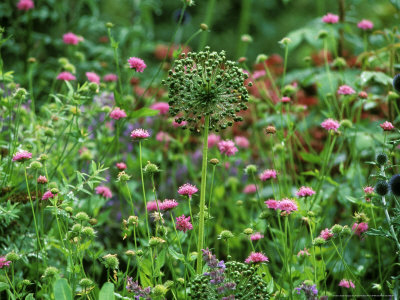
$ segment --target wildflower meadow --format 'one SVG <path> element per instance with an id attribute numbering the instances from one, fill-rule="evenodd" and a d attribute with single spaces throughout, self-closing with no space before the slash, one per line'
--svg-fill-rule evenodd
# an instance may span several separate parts
<path id="1" fill-rule="evenodd" d="M 399 299 L 400 291 L 400 167 L 400 2 L 395 0 L 270 0 L 266 1 L 246 0 L 6 0 L 0 2 L 0 299 L 111 300 L 116 299 L 224 299 Z"/>

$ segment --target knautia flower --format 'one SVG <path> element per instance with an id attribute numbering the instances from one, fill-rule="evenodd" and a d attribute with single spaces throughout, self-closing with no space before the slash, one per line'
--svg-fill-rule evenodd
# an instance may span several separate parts
<path id="1" fill-rule="evenodd" d="M 190 222 L 190 216 L 186 217 L 183 215 L 179 217 L 176 217 L 176 229 L 177 229 L 184 232 L 184 233 L 188 230 L 190 230 L 194 228 Z"/>
<path id="2" fill-rule="evenodd" d="M 340 95 L 348 95 L 355 94 L 354 88 L 353 90 L 350 86 L 346 85 L 341 85 L 343 86 L 340 86 L 337 92 Z"/>
<path id="3" fill-rule="evenodd" d="M 135 69 L 136 72 L 143 72 L 146 67 L 147 67 L 143 60 L 139 58 L 135 57 L 132 57 L 128 59 L 129 66 L 131 69 Z"/>
<path id="4" fill-rule="evenodd" d="M 259 175 L 259 177 L 261 181 L 265 181 L 269 179 L 273 178 L 275 179 L 277 175 L 277 174 L 276 170 L 270 169 L 268 169 L 264 171 Z"/>
<path id="5" fill-rule="evenodd" d="M 289 103 L 291 101 L 290 97 L 285 96 L 281 98 L 281 102 L 285 103 Z"/>
<path id="6" fill-rule="evenodd" d="M 208 148 L 210 148 L 216 145 L 220 142 L 221 137 L 213 133 L 208 136 Z"/>
<path id="7" fill-rule="evenodd" d="M 221 154 L 226 154 L 227 156 L 231 156 L 235 154 L 238 150 L 235 146 L 235 144 L 233 141 L 229 140 L 224 140 L 226 141 L 220 141 L 218 144 L 218 148 Z"/>
<path id="8" fill-rule="evenodd" d="M 118 76 L 115 74 L 109 73 L 111 74 L 107 74 L 103 76 L 103 80 L 106 82 L 116 82 L 118 80 Z"/>
<path id="9" fill-rule="evenodd" d="M 99 186 L 95 188 L 96 194 L 100 194 L 102 196 L 106 198 L 110 198 L 112 197 L 112 193 L 110 189 L 108 187 L 104 186 Z"/>
<path id="10" fill-rule="evenodd" d="M 178 188 L 178 193 L 181 195 L 186 195 L 190 197 L 198 191 L 197 187 L 188 183 L 187 183 Z"/>
<path id="11" fill-rule="evenodd" d="M 267 262 L 269 261 L 268 257 L 263 254 L 264 253 L 258 252 L 252 252 L 245 261 L 245 263 L 252 264 L 256 264 L 260 263 Z"/>
<path id="12" fill-rule="evenodd" d="M 339 284 L 338 286 L 343 287 L 348 289 L 353 288 L 354 290 L 355 286 L 354 283 L 350 280 L 346 279 L 342 279 Z"/>
<path id="13" fill-rule="evenodd" d="M 391 131 L 395 128 L 391 122 L 385 121 L 384 123 L 380 124 L 380 127 L 385 131 Z"/>
<path id="14" fill-rule="evenodd" d="M 280 202 L 273 199 L 270 199 L 264 202 L 266 204 L 268 208 L 276 210 L 277 208 L 278 210 L 278 202 Z"/>
<path id="15" fill-rule="evenodd" d="M 42 184 L 46 184 L 48 181 L 46 177 L 42 175 L 40 175 L 37 179 L 37 183 Z"/>
<path id="16" fill-rule="evenodd" d="M 374 25 L 373 22 L 372 22 L 368 20 L 364 19 L 358 23 L 357 26 L 359 28 L 364 30 L 368 30 L 372 29 Z"/>
<path id="17" fill-rule="evenodd" d="M 293 211 L 297 211 L 298 209 L 298 207 L 295 201 L 287 198 L 280 200 L 279 202 L 278 200 L 278 204 L 277 209 L 281 210 L 289 214 Z"/>
<path id="18" fill-rule="evenodd" d="M 66 44 L 76 45 L 81 41 L 83 41 L 83 38 L 78 36 L 71 32 L 69 32 L 63 35 L 63 42 Z"/>
<path id="19" fill-rule="evenodd" d="M 169 108 L 169 104 L 166 102 L 156 102 L 149 107 L 154 110 L 158 110 L 161 115 L 165 115 L 168 114 Z"/>
<path id="20" fill-rule="evenodd" d="M 148 131 L 140 128 L 141 129 L 136 129 L 132 131 L 130 136 L 132 137 L 130 138 L 137 139 L 144 139 L 150 137 L 150 135 Z"/>
<path id="21" fill-rule="evenodd" d="M 320 126 L 327 130 L 332 130 L 337 131 L 337 130 L 340 126 L 339 122 L 336 121 L 330 118 L 329 118 L 322 122 Z"/>
<path id="22" fill-rule="evenodd" d="M 21 10 L 26 11 L 30 10 L 34 8 L 34 4 L 33 0 L 20 0 L 17 5 L 18 10 Z"/>
<path id="23" fill-rule="evenodd" d="M 166 143 L 170 142 L 172 138 L 171 137 L 167 132 L 159 131 L 156 135 L 156 140 L 160 142 L 164 142 Z"/>
<path id="24" fill-rule="evenodd" d="M 18 152 L 13 156 L 12 161 L 21 162 L 27 161 L 28 160 L 32 158 L 32 153 L 28 152 L 28 151 L 23 150 Z"/>
<path id="25" fill-rule="evenodd" d="M 147 208 L 146 206 L 147 211 L 151 212 L 152 211 L 156 211 L 161 208 L 160 207 L 162 202 L 158 200 L 156 201 L 151 201 L 147 202 Z"/>
<path id="26" fill-rule="evenodd" d="M 356 235 L 361 236 L 361 234 L 367 231 L 368 229 L 368 223 L 362 222 L 360 223 L 354 223 L 352 227 L 352 229 Z"/>
<path id="27" fill-rule="evenodd" d="M 45 192 L 42 197 L 42 200 L 47 200 L 51 198 L 54 198 L 55 195 L 50 191 L 52 190 L 49 190 Z"/>
<path id="28" fill-rule="evenodd" d="M 110 115 L 110 119 L 111 118 L 115 120 L 118 120 L 122 118 L 126 118 L 127 116 L 126 112 L 123 110 L 122 110 L 118 107 L 115 108 L 115 109 L 111 111 Z"/>
<path id="29" fill-rule="evenodd" d="M 246 185 L 243 191 L 243 193 L 247 194 L 251 194 L 256 192 L 257 190 L 257 188 L 255 184 L 248 184 L 250 185 Z"/>
<path id="30" fill-rule="evenodd" d="M 331 14 L 333 13 L 328 13 L 328 14 L 323 16 L 322 20 L 324 23 L 333 24 L 338 23 L 339 19 L 339 16 L 337 15 Z"/>
<path id="31" fill-rule="evenodd" d="M 296 196 L 301 197 L 306 197 L 314 195 L 316 193 L 312 188 L 303 186 L 296 192 Z"/>
<path id="32" fill-rule="evenodd" d="M 64 71 L 66 72 L 61 72 L 57 77 L 56 79 L 58 80 L 71 81 L 76 80 L 76 77 L 69 72 L 68 72 Z"/>
<path id="33" fill-rule="evenodd" d="M 300 250 L 297 255 L 297 257 L 306 256 L 310 256 L 310 252 L 309 254 L 308 249 L 304 248 L 304 250 Z"/>
<path id="34" fill-rule="evenodd" d="M 205 51 L 196 53 L 191 51 L 186 55 L 182 53 L 182 58 L 176 61 L 174 69 L 169 71 L 169 77 L 163 83 L 167 85 L 169 89 L 169 96 L 170 114 L 176 118 L 177 124 L 187 120 L 190 130 L 198 130 L 201 125 L 201 118 L 209 117 L 209 128 L 216 131 L 232 126 L 234 122 L 241 121 L 242 117 L 236 115 L 239 111 L 247 109 L 245 104 L 249 97 L 244 82 L 248 77 L 234 62 L 227 60 L 225 52 L 210 52 L 210 48 L 206 46 Z M 177 117 L 180 113 L 181 117 Z"/>
<path id="35" fill-rule="evenodd" d="M 322 230 L 319 237 L 323 238 L 326 241 L 333 237 L 333 234 L 330 229 L 326 228 L 327 229 Z"/>
<path id="36" fill-rule="evenodd" d="M 366 196 L 370 196 L 373 195 L 374 191 L 374 187 L 369 186 L 365 186 L 363 190 Z"/>
<path id="37" fill-rule="evenodd" d="M 236 136 L 234 139 L 234 140 L 236 144 L 237 145 L 241 148 L 248 148 L 250 146 L 250 142 L 249 141 L 246 137 L 242 136 Z"/>
<path id="38" fill-rule="evenodd" d="M 123 162 L 118 162 L 120 163 L 116 163 L 116 167 L 120 170 L 122 171 L 126 169 L 127 167 L 127 165 Z"/>
<path id="39" fill-rule="evenodd" d="M 175 201 L 177 200 L 171 199 L 165 199 L 160 205 L 160 210 L 166 211 L 171 210 L 177 206 L 178 206 L 178 202 Z"/>
<path id="40" fill-rule="evenodd" d="M 96 73 L 92 72 L 86 72 L 85 74 L 88 80 L 91 82 L 98 84 L 100 84 L 100 78 Z"/>
<path id="41" fill-rule="evenodd" d="M 257 232 L 255 233 L 250 236 L 250 240 L 252 241 L 256 241 L 261 239 L 264 238 L 264 234 L 263 236 L 260 232 Z"/>
<path id="42" fill-rule="evenodd" d="M 4 267 L 4 266 L 8 267 L 10 265 L 11 261 L 7 261 L 5 256 L 0 256 L 0 269 Z"/>

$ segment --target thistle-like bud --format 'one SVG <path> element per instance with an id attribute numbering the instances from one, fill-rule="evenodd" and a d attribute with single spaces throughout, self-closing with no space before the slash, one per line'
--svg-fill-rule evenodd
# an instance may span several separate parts
<path id="1" fill-rule="evenodd" d="M 76 214 L 75 217 L 78 221 L 83 222 L 88 221 L 89 219 L 89 215 L 88 217 L 87 213 L 83 212 L 80 212 Z"/>
<path id="2" fill-rule="evenodd" d="M 118 173 L 117 180 L 119 182 L 125 182 L 129 180 L 132 177 L 128 175 L 125 171 L 122 171 Z"/>
<path id="3" fill-rule="evenodd" d="M 344 227 L 338 224 L 335 224 L 331 229 L 332 233 L 336 234 L 340 234 L 342 232 L 343 228 Z"/>
<path id="4" fill-rule="evenodd" d="M 166 242 L 164 239 L 157 237 L 151 237 L 149 241 L 149 242 L 150 247 L 155 247 L 162 244 Z"/>
<path id="5" fill-rule="evenodd" d="M 30 168 L 32 168 L 34 170 L 38 170 L 42 168 L 43 167 L 42 163 L 41 163 L 38 161 L 33 161 L 30 165 L 29 169 Z"/>
<path id="6" fill-rule="evenodd" d="M 212 165 L 218 165 L 219 164 L 219 160 L 216 158 L 214 158 L 209 161 Z"/>
<path id="7" fill-rule="evenodd" d="M 268 56 L 264 54 L 259 54 L 256 59 L 256 63 L 259 64 L 257 63 L 262 63 L 266 61 L 268 58 Z"/>
<path id="8" fill-rule="evenodd" d="M 388 160 L 388 158 L 386 154 L 384 153 L 379 153 L 376 157 L 376 161 L 379 166 L 385 165 Z"/>
<path id="9" fill-rule="evenodd" d="M 220 233 L 219 238 L 222 239 L 227 240 L 233 237 L 234 237 L 234 236 L 231 231 L 227 230 L 224 230 Z"/>
<path id="10" fill-rule="evenodd" d="M 82 234 L 90 238 L 94 238 L 95 236 L 95 232 L 93 228 L 88 226 L 84 227 L 82 230 Z"/>
<path id="11" fill-rule="evenodd" d="M 5 258 L 6 261 L 9 261 L 14 262 L 19 260 L 20 258 L 20 257 L 17 253 L 13 252 L 11 252 L 7 254 Z"/>
<path id="12" fill-rule="evenodd" d="M 146 166 L 144 168 L 144 172 L 150 174 L 158 173 L 159 171 L 159 169 L 157 165 L 153 164 L 149 161 L 148 161 Z"/>
<path id="13" fill-rule="evenodd" d="M 326 241 L 321 237 L 318 237 L 313 240 L 313 244 L 316 246 L 320 246 L 325 244 Z"/>
<path id="14" fill-rule="evenodd" d="M 383 180 L 379 181 L 378 181 L 374 189 L 376 193 L 380 195 L 380 196 L 384 196 L 388 193 L 389 189 L 389 186 L 387 182 Z"/>
<path id="15" fill-rule="evenodd" d="M 81 279 L 79 283 L 83 288 L 87 288 L 93 285 L 93 281 L 88 278 L 85 278 Z"/>
<path id="16" fill-rule="evenodd" d="M 118 269 L 119 263 L 119 261 L 116 254 L 112 255 L 113 254 L 108 254 L 104 256 L 103 257 L 103 264 L 104 264 L 106 268 L 111 269 L 113 270 Z"/>
<path id="17" fill-rule="evenodd" d="M 43 275 L 44 278 L 53 278 L 57 276 L 59 272 L 59 270 L 55 267 L 49 266 L 51 267 L 47 267 Z"/>
<path id="18" fill-rule="evenodd" d="M 166 292 L 167 294 L 168 289 L 163 285 L 157 284 L 159 285 L 156 285 L 153 289 L 153 294 L 157 297 L 161 297 L 165 296 Z"/>
<path id="19" fill-rule="evenodd" d="M 251 164 L 247 166 L 246 166 L 245 170 L 244 170 L 246 174 L 250 174 L 258 172 L 257 171 L 257 167 L 258 166 Z"/>
<path id="20" fill-rule="evenodd" d="M 244 234 L 249 235 L 253 234 L 253 232 L 254 232 L 252 228 L 246 228 L 243 232 Z"/>

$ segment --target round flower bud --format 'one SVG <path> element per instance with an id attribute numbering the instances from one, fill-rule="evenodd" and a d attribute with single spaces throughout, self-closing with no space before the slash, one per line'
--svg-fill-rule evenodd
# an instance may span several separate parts
<path id="1" fill-rule="evenodd" d="M 320 39 L 324 39 L 327 38 L 328 34 L 329 33 L 325 30 L 320 30 L 318 34 L 318 38 Z"/>
<path id="2" fill-rule="evenodd" d="M 64 69 L 69 72 L 74 74 L 76 71 L 76 69 L 74 65 L 70 63 L 68 63 L 64 65 Z"/>
<path id="3" fill-rule="evenodd" d="M 52 278 L 58 275 L 59 271 L 56 267 L 49 266 L 51 267 L 47 267 L 43 275 L 44 278 Z"/>
<path id="4" fill-rule="evenodd" d="M 384 153 L 379 153 L 376 157 L 376 161 L 379 166 L 385 165 L 388 160 L 388 158 L 386 154 Z"/>
<path id="5" fill-rule="evenodd" d="M 81 232 L 82 228 L 81 224 L 74 224 L 71 229 L 71 231 L 77 234 L 79 234 Z"/>
<path id="6" fill-rule="evenodd" d="M 117 179 L 117 181 L 124 182 L 128 181 L 129 180 L 131 176 L 130 176 L 124 171 L 120 171 L 122 172 L 119 172 Z"/>
<path id="7" fill-rule="evenodd" d="M 89 224 L 94 225 L 96 225 L 98 222 L 98 220 L 94 218 L 92 218 L 89 220 Z"/>
<path id="8" fill-rule="evenodd" d="M 59 193 L 59 190 L 57 188 L 53 188 L 49 191 L 51 191 L 51 193 L 55 195 Z"/>
<path id="9" fill-rule="evenodd" d="M 332 63 L 332 66 L 338 68 L 343 68 L 347 67 L 347 64 L 345 59 L 341 57 L 337 57 Z"/>
<path id="10" fill-rule="evenodd" d="M 151 237 L 149 241 L 149 246 L 151 247 L 155 247 L 162 244 L 166 242 L 166 241 L 161 238 L 157 237 Z"/>
<path id="11" fill-rule="evenodd" d="M 87 288 L 93 285 L 93 281 L 87 278 L 82 278 L 84 279 L 81 279 L 79 283 L 83 288 Z"/>
<path id="12" fill-rule="evenodd" d="M 399 96 L 396 92 L 389 91 L 388 94 L 388 100 L 392 100 L 390 101 L 396 100 L 400 97 Z"/>
<path id="13" fill-rule="evenodd" d="M 219 238 L 227 240 L 228 239 L 232 238 L 234 236 L 231 231 L 227 230 L 224 230 L 220 233 Z"/>
<path id="14" fill-rule="evenodd" d="M 48 155 L 46 154 L 42 154 L 39 156 L 39 160 L 42 161 L 46 161 L 48 159 Z"/>
<path id="15" fill-rule="evenodd" d="M 67 213 L 72 214 L 73 212 L 73 208 L 69 206 L 66 206 L 68 207 L 64 207 L 66 208 L 64 209 Z"/>
<path id="16" fill-rule="evenodd" d="M 111 107 L 107 106 L 103 106 L 101 110 L 103 112 L 107 114 L 108 114 L 112 111 Z"/>
<path id="17" fill-rule="evenodd" d="M 352 123 L 351 121 L 347 119 L 343 119 L 340 123 L 340 126 L 344 128 L 352 128 Z"/>
<path id="18" fill-rule="evenodd" d="M 26 98 L 27 92 L 24 88 L 18 88 L 15 92 L 13 96 L 14 99 L 19 100 L 24 100 Z"/>
<path id="19" fill-rule="evenodd" d="M 400 196 L 400 174 L 393 175 L 389 182 L 390 187 L 390 191 L 391 191 L 393 195 L 398 196 Z"/>
<path id="20" fill-rule="evenodd" d="M 264 54 L 259 54 L 256 59 L 256 63 L 259 64 L 257 63 L 262 63 L 266 61 L 268 58 L 268 56 Z"/>
<path id="21" fill-rule="evenodd" d="M 237 200 L 236 203 L 237 206 L 243 206 L 243 201 L 241 200 Z"/>
<path id="22" fill-rule="evenodd" d="M 80 212 L 76 214 L 75 217 L 78 221 L 82 222 L 90 220 L 89 219 L 89 215 L 88 217 L 87 213 L 83 212 Z"/>
<path id="23" fill-rule="evenodd" d="M 247 165 L 244 171 L 245 171 L 246 174 L 256 173 L 257 171 L 257 166 L 252 164 L 248 165 Z"/>
<path id="24" fill-rule="evenodd" d="M 58 59 L 58 62 L 61 63 L 59 64 L 63 66 L 69 63 L 68 59 L 64 57 L 62 57 Z"/>
<path id="25" fill-rule="evenodd" d="M 245 57 L 240 57 L 238 60 L 239 63 L 242 63 L 247 61 L 247 58 Z"/>
<path id="26" fill-rule="evenodd" d="M 106 268 L 116 270 L 114 269 L 118 269 L 119 263 L 119 261 L 116 254 L 112 255 L 113 254 L 108 254 L 104 256 L 103 257 L 103 264 L 104 264 Z"/>
<path id="27" fill-rule="evenodd" d="M 207 31 L 208 29 L 208 25 L 204 23 L 200 24 L 200 29 L 203 31 Z"/>
<path id="28" fill-rule="evenodd" d="M 307 214 L 309 217 L 315 217 L 315 213 L 312 211 L 308 211 Z"/>
<path id="29" fill-rule="evenodd" d="M 57 188 L 58 187 L 56 182 L 50 182 L 49 184 L 49 188 L 52 189 L 53 188 Z"/>
<path id="30" fill-rule="evenodd" d="M 265 133 L 268 134 L 275 134 L 276 132 L 276 128 L 273 126 L 272 125 L 268 126 L 265 130 Z"/>
<path id="31" fill-rule="evenodd" d="M 245 229 L 244 229 L 243 233 L 247 235 L 250 235 L 254 233 L 252 232 L 254 232 L 252 228 L 247 228 Z"/>
<path id="32" fill-rule="evenodd" d="M 245 43 L 249 43 L 253 41 L 253 39 L 250 35 L 246 34 L 243 34 L 241 37 L 241 41 Z"/>
<path id="33" fill-rule="evenodd" d="M 346 225 L 344 225 L 342 230 L 341 235 L 351 235 L 351 231 L 350 227 L 349 227 Z"/>
<path id="34" fill-rule="evenodd" d="M 43 167 L 42 163 L 41 163 L 38 161 L 34 161 L 30 164 L 30 168 L 34 169 L 32 170 L 37 170 L 42 168 Z"/>
<path id="35" fill-rule="evenodd" d="M 53 137 L 55 134 L 54 130 L 50 128 L 46 128 L 44 132 L 45 136 L 48 137 Z"/>
<path id="36" fill-rule="evenodd" d="M 367 92 L 363 91 L 361 91 L 358 93 L 358 97 L 362 99 L 367 99 L 368 97 L 368 96 Z"/>
<path id="37" fill-rule="evenodd" d="M 134 226 L 135 224 L 137 227 L 138 223 L 138 216 L 129 216 L 128 221 L 127 219 L 127 224 L 130 225 Z"/>
<path id="38" fill-rule="evenodd" d="M 335 224 L 331 229 L 332 233 L 336 234 L 340 234 L 342 232 L 343 228 L 344 227 L 338 224 Z"/>
<path id="39" fill-rule="evenodd" d="M 32 64 L 36 62 L 36 58 L 32 57 L 29 57 L 27 61 L 29 61 L 27 62 Z"/>
<path id="40" fill-rule="evenodd" d="M 382 180 L 380 181 L 378 181 L 374 189 L 376 193 L 380 195 L 380 196 L 384 196 L 388 193 L 389 187 L 388 183 L 386 181 Z"/>
<path id="41" fill-rule="evenodd" d="M 127 250 L 125 253 L 127 256 L 132 257 L 136 255 L 136 252 L 132 250 Z"/>
<path id="42" fill-rule="evenodd" d="M 19 260 L 20 258 L 20 256 L 14 252 L 11 252 L 7 254 L 5 258 L 6 261 L 9 261 L 14 262 Z"/>
<path id="43" fill-rule="evenodd" d="M 25 280 L 22 280 L 22 284 L 26 286 L 31 284 L 31 281 L 27 279 L 23 279 Z"/>
<path id="44" fill-rule="evenodd" d="M 285 46 L 287 46 L 292 42 L 290 38 L 284 37 L 286 38 L 284 38 L 280 41 L 278 42 L 281 44 Z"/>
<path id="45" fill-rule="evenodd" d="M 180 277 L 178 279 L 177 277 L 177 282 L 182 285 L 183 285 L 185 281 L 184 278 Z"/>
<path id="46" fill-rule="evenodd" d="M 157 284 L 159 285 L 156 285 L 153 289 L 153 294 L 157 297 L 161 297 L 165 296 L 166 292 L 167 294 L 168 289 L 163 285 Z"/>
<path id="47" fill-rule="evenodd" d="M 270 214 L 270 211 L 269 210 L 265 210 L 261 212 L 259 216 L 260 219 L 265 219 L 269 218 Z"/>
<path id="48" fill-rule="evenodd" d="M 82 230 L 82 234 L 86 235 L 87 237 L 91 238 L 95 237 L 95 232 L 93 228 L 88 226 L 84 227 Z"/>
<path id="49" fill-rule="evenodd" d="M 218 165 L 219 164 L 219 160 L 216 158 L 212 158 L 209 162 L 213 165 Z"/>
<path id="50" fill-rule="evenodd" d="M 144 253 L 143 250 L 140 249 L 136 251 L 136 255 L 139 257 L 143 256 Z"/>
<path id="51" fill-rule="evenodd" d="M 325 244 L 325 240 L 321 237 L 318 237 L 313 240 L 313 244 L 317 246 L 320 246 Z"/>
<path id="52" fill-rule="evenodd" d="M 282 90 L 282 94 L 290 96 L 291 95 L 295 93 L 296 91 L 296 87 L 295 87 L 292 85 L 286 85 Z"/>
<path id="53" fill-rule="evenodd" d="M 157 165 L 153 164 L 152 164 L 149 160 L 147 164 L 144 168 L 144 172 L 150 174 L 158 173 L 159 171 L 159 169 Z"/>
<path id="54" fill-rule="evenodd" d="M 114 26 L 114 24 L 110 22 L 107 22 L 106 25 L 107 28 L 113 28 Z"/>
<path id="55" fill-rule="evenodd" d="M 98 91 L 99 87 L 99 85 L 97 83 L 93 82 L 92 81 L 89 85 L 89 90 L 94 93 L 96 93 Z"/>

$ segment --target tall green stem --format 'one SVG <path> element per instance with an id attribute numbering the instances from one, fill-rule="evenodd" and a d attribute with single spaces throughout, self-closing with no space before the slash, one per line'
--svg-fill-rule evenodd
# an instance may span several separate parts
<path id="1" fill-rule="evenodd" d="M 202 164 L 201 188 L 200 197 L 200 202 L 199 225 L 199 234 L 198 238 L 197 257 L 197 274 L 201 274 L 202 270 L 202 254 L 201 249 L 203 249 L 204 231 L 204 214 L 206 186 L 207 164 L 208 142 L 209 122 L 210 118 L 208 114 L 205 118 L 204 126 L 203 141 Z"/>
<path id="2" fill-rule="evenodd" d="M 139 141 L 139 153 L 140 169 L 141 179 L 143 196 L 145 207 L 145 211 L 146 223 L 147 233 L 148 239 L 150 239 L 150 235 L 148 221 L 148 217 L 147 204 L 145 188 L 144 183 L 143 173 L 142 158 L 142 154 L 141 141 Z"/>

